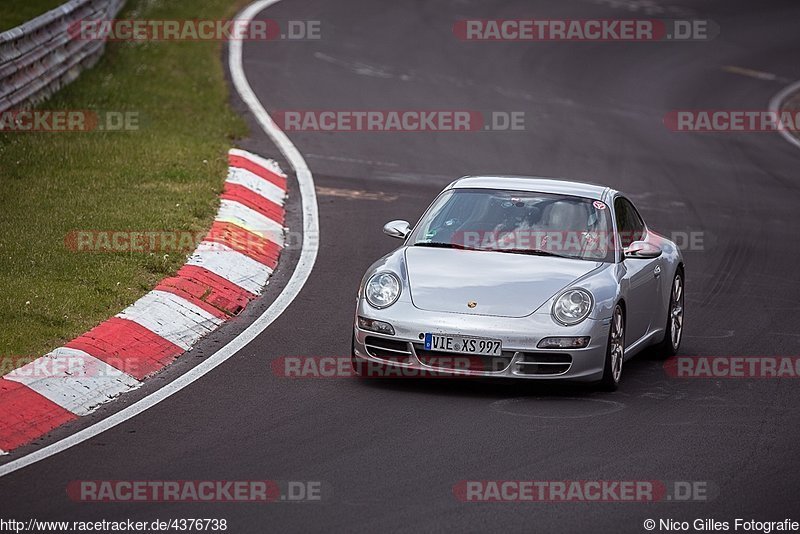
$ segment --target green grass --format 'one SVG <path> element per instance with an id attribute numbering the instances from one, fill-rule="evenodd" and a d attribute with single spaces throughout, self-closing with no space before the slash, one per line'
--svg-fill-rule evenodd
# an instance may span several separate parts
<path id="1" fill-rule="evenodd" d="M 41 106 L 45 109 L 89 109 L 139 112 L 139 131 L 71 133 L 0 133 L 0 353 L 0 357 L 41 355 L 71 339 L 120 311 L 185 263 L 184 254 L 108 253 L 71 253 L 65 245 L 65 236 L 72 230 L 202 230 L 210 226 L 226 174 L 226 153 L 234 139 L 247 133 L 245 123 L 230 109 L 218 42 L 163 42 L 142 44 L 111 43 L 99 64 Z M 129 0 L 120 18 L 180 19 L 232 17 L 241 0 Z"/>
<path id="2" fill-rule="evenodd" d="M 0 32 L 13 28 L 22 24 L 63 4 L 67 0 L 3 0 L 0 4 Z"/>

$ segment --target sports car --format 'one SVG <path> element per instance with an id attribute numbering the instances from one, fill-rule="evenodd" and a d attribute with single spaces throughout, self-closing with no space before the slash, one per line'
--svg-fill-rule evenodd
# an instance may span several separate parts
<path id="1" fill-rule="evenodd" d="M 684 323 L 684 260 L 677 245 L 649 228 L 630 199 L 612 188 L 585 183 L 532 177 L 474 176 L 455 180 L 439 194 L 414 226 L 403 220 L 390 221 L 383 229 L 385 234 L 404 241 L 400 247 L 376 261 L 364 274 L 358 292 L 352 339 L 352 362 L 356 374 L 372 376 L 374 369 L 391 370 L 403 376 L 478 376 L 541 380 L 572 380 L 596 383 L 605 390 L 617 390 L 624 362 L 650 345 L 663 355 L 674 355 L 680 347 Z"/>

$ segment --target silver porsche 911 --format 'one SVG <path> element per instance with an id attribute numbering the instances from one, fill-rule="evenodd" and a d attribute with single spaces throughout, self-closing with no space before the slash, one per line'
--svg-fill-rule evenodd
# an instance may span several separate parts
<path id="1" fill-rule="evenodd" d="M 630 200 L 617 190 L 595 185 L 538 177 L 463 177 L 443 189 L 413 228 L 405 220 L 386 223 L 385 234 L 404 240 L 402 246 L 374 263 L 367 271 L 359 287 L 352 345 L 353 368 L 361 376 L 372 366 L 404 372 L 407 377 L 425 373 L 546 380 L 567 379 L 599 383 L 605 390 L 617 389 L 624 361 L 652 344 L 665 355 L 675 354 L 681 342 L 684 320 L 684 268 L 681 252 L 674 243 L 650 230 Z"/>

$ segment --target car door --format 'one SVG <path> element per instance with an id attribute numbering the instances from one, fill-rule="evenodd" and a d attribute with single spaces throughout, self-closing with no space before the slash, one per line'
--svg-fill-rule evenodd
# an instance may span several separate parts
<path id="1" fill-rule="evenodd" d="M 658 283 L 661 273 L 660 258 L 646 259 L 626 257 L 623 262 L 624 271 L 623 286 L 627 281 L 626 310 L 626 346 L 630 346 L 648 333 L 658 301 Z M 646 239 L 646 226 L 631 202 L 626 197 L 618 196 L 614 202 L 615 214 L 620 246 L 625 250 L 634 241 Z"/>

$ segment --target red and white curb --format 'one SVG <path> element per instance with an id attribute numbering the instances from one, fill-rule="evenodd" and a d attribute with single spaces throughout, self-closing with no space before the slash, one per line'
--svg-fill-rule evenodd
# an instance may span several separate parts
<path id="1" fill-rule="evenodd" d="M 0 454 L 30 442 L 66 422 L 91 413 L 101 405 L 132 389 L 187 351 L 201 338 L 238 313 L 262 292 L 276 266 L 284 241 L 284 202 L 288 179 L 276 163 L 242 150 L 232 149 L 229 153 L 229 171 L 216 218 L 207 236 L 175 276 L 162 280 L 157 287 L 120 313 L 63 346 L 11 372 L 0 378 Z"/>

